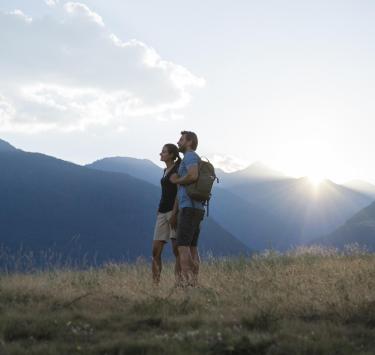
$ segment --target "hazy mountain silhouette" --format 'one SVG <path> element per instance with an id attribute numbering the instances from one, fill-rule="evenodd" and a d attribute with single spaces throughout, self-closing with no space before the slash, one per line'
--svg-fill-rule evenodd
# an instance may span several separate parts
<path id="1" fill-rule="evenodd" d="M 149 256 L 156 213 L 160 192 L 155 186 L 126 174 L 94 170 L 38 153 L 29 153 L 18 150 L 0 151 L 0 244 L 13 248 L 19 248 L 20 244 L 27 248 L 37 251 L 51 246 L 57 251 L 77 259 L 85 255 L 97 255 L 96 261 L 127 259 L 131 260 L 141 255 Z M 205 223 L 202 234 L 201 245 L 202 249 L 210 249 L 215 255 L 226 255 L 247 252 L 248 248 L 212 220 L 208 219 Z"/>
<path id="2" fill-rule="evenodd" d="M 248 178 L 254 183 L 262 177 L 271 179 L 282 175 L 258 163 L 252 165 L 248 168 L 240 172 L 231 174 L 223 173 L 218 168 L 217 175 L 219 176 L 220 182 L 218 186 L 214 185 L 213 197 L 210 203 L 210 214 L 213 218 L 216 221 L 238 239 L 254 250 L 261 250 L 267 248 L 273 248 L 284 249 L 295 243 L 295 239 L 292 234 L 290 226 L 275 215 L 250 202 L 247 201 L 226 189 L 221 188 L 222 181 L 226 181 L 226 176 L 230 176 L 231 182 L 238 181 L 248 181 Z M 150 161 L 125 157 L 121 158 L 115 158 L 103 159 L 87 166 L 98 169 L 120 171 L 126 173 L 131 174 L 135 177 L 154 183 L 156 186 L 160 186 L 160 179 L 162 175 L 162 169 Z M 146 172 L 150 170 L 149 174 Z"/>
<path id="3" fill-rule="evenodd" d="M 268 248 L 286 249 L 292 246 L 307 243 L 314 239 L 332 232 L 349 218 L 372 202 L 373 198 L 368 194 L 364 194 L 347 187 L 336 184 L 328 180 L 323 181 L 319 186 L 314 186 L 307 177 L 298 179 L 288 177 L 258 162 L 251 165 L 247 168 L 233 173 L 226 173 L 217 168 L 217 174 L 220 180 L 220 184 L 215 186 L 210 211 L 211 215 L 216 221 L 248 246 L 257 250 Z M 140 160 L 130 167 L 128 162 L 129 158 L 110 158 L 105 160 L 105 169 L 110 169 L 114 166 L 116 170 L 132 174 L 136 177 L 150 181 L 149 176 L 144 171 L 150 168 L 150 174 L 155 185 L 159 185 L 159 180 L 163 170 L 149 161 Z M 95 164 L 96 168 L 102 168 L 100 164 Z"/>
<path id="4" fill-rule="evenodd" d="M 231 187 L 235 185 L 242 184 L 245 182 L 249 184 L 268 181 L 278 180 L 286 178 L 285 174 L 275 170 L 267 166 L 261 162 L 256 162 L 244 169 L 229 173 L 226 172 L 221 169 L 216 169 L 217 174 L 221 182 L 221 186 L 227 188 Z"/>
<path id="5" fill-rule="evenodd" d="M 245 182 L 229 189 L 234 193 L 249 202 L 256 205 L 274 215 L 292 228 L 292 236 L 296 244 L 304 243 L 320 236 L 331 232 L 360 210 L 372 202 L 372 198 L 367 195 L 362 194 L 328 180 L 321 182 L 319 186 L 314 186 L 308 178 L 286 178 L 278 180 L 261 182 L 256 184 Z"/>
<path id="6" fill-rule="evenodd" d="M 96 169 L 106 171 L 125 173 L 148 182 L 154 185 L 159 185 L 161 177 L 161 173 L 162 169 L 158 166 L 149 160 L 145 159 L 140 159 L 128 157 L 110 157 L 98 160 L 85 166 Z"/>
<path id="7" fill-rule="evenodd" d="M 212 198 L 210 212 L 214 219 L 252 249 L 258 250 L 269 249 L 276 249 L 283 250 L 288 248 L 296 243 L 292 228 L 280 218 L 255 204 L 249 202 L 231 192 L 226 189 L 218 187 L 214 189 Z"/>
<path id="8" fill-rule="evenodd" d="M 0 139 L 0 152 L 10 151 L 14 151 L 17 150 L 17 149 L 7 142 L 5 141 Z"/>
<path id="9" fill-rule="evenodd" d="M 370 250 L 375 251 L 375 201 L 372 204 L 363 209 L 346 221 L 346 223 L 339 227 L 333 233 L 313 241 L 314 244 L 320 244 L 338 247 L 342 247 L 348 244 L 357 243 L 363 246 L 367 246 Z"/>
<path id="10" fill-rule="evenodd" d="M 357 191 L 361 193 L 369 196 L 375 200 L 375 185 L 372 184 L 368 182 L 361 180 L 352 180 L 342 185 L 353 190 Z"/>

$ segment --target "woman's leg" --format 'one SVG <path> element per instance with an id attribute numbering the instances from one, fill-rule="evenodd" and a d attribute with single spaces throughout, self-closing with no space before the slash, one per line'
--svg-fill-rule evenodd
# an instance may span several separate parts
<path id="1" fill-rule="evenodd" d="M 158 284 L 160 280 L 160 276 L 162 268 L 161 256 L 162 252 L 165 242 L 163 241 L 158 240 L 154 240 L 153 242 L 152 255 L 152 265 L 153 283 Z"/>

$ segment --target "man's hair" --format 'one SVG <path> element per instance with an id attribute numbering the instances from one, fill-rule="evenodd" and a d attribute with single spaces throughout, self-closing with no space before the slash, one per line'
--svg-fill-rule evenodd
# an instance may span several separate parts
<path id="1" fill-rule="evenodd" d="M 194 151 L 197 149 L 198 143 L 198 139 L 197 135 L 193 132 L 189 131 L 183 131 L 182 130 L 181 135 L 185 135 L 187 140 L 192 142 L 191 147 Z"/>

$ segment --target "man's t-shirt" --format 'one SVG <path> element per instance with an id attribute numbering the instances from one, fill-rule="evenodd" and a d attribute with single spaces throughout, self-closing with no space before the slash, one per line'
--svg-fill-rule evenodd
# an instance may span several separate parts
<path id="1" fill-rule="evenodd" d="M 179 184 L 178 189 L 178 195 L 179 209 L 183 208 L 190 207 L 204 210 L 204 206 L 202 202 L 191 199 L 187 194 L 185 186 Z M 188 170 L 191 166 L 198 165 L 200 160 L 199 156 L 193 151 L 186 152 L 182 161 L 181 161 L 178 173 L 179 176 L 182 177 L 187 176 Z"/>

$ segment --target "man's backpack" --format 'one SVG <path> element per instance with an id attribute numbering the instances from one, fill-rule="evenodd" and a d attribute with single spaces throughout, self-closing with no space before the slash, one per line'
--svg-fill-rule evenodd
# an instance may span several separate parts
<path id="1" fill-rule="evenodd" d="M 204 161 L 200 159 L 198 167 L 198 177 L 197 181 L 192 184 L 186 186 L 186 191 L 188 195 L 191 199 L 205 203 L 207 207 L 207 216 L 209 213 L 209 201 L 211 197 L 211 191 L 215 180 L 219 181 L 215 173 L 215 170 L 212 164 L 208 161 Z"/>

